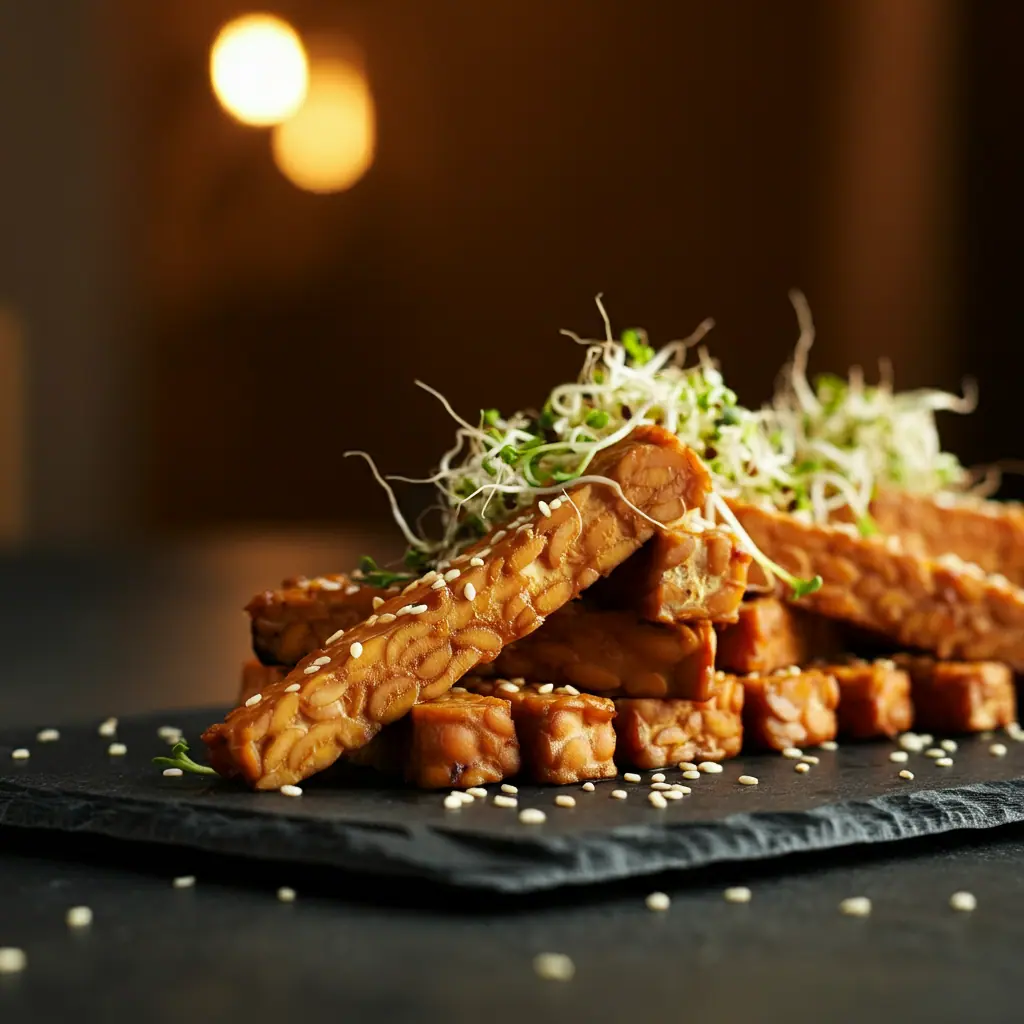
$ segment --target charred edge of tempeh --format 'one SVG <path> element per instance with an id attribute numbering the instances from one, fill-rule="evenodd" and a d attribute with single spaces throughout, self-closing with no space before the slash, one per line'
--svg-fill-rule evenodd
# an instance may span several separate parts
<path id="1" fill-rule="evenodd" d="M 914 712 L 909 675 L 889 659 L 878 659 L 871 662 L 853 659 L 841 664 L 828 664 L 816 666 L 834 677 L 839 685 L 838 732 L 840 736 L 852 739 L 869 739 L 879 737 L 891 737 L 909 729 L 913 723 Z"/>
<path id="2" fill-rule="evenodd" d="M 839 686 L 832 674 L 816 669 L 802 670 L 794 667 L 769 674 L 740 677 L 745 690 L 743 712 L 744 744 L 752 749 L 784 750 L 789 747 L 815 746 L 825 741 L 835 739 L 837 732 L 837 710 L 840 693 Z"/>
<path id="3" fill-rule="evenodd" d="M 416 702 L 440 695 L 476 666 L 493 660 L 505 644 L 531 633 L 549 615 L 624 560 L 655 532 L 652 520 L 671 523 L 706 499 L 710 480 L 698 457 L 662 428 L 642 427 L 593 459 L 591 474 L 613 480 L 626 499 L 604 481 L 573 485 L 556 511 L 538 506 L 486 537 L 443 575 L 432 572 L 380 606 L 376 612 L 323 651 L 309 655 L 250 706 L 238 707 L 204 734 L 212 764 L 224 775 L 239 775 L 256 788 L 269 789 L 296 782 L 327 767 L 345 752 L 363 746 L 384 726 L 406 714 Z"/>

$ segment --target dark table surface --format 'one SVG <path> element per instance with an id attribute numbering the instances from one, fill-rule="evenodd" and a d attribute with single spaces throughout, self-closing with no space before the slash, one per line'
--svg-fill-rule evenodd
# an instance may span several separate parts
<path id="1" fill-rule="evenodd" d="M 181 1022 L 247 1019 L 448 1022 L 708 1020 L 716 1021 L 1020 1021 L 1018 964 L 1024 940 L 1024 828 L 1010 827 L 934 838 L 529 897 L 504 898 L 320 870 L 287 868 L 89 838 L 0 831 L 0 945 L 24 948 L 29 965 L 23 974 L 0 978 L 0 1023 L 71 1020 Z M 252 591 L 292 573 L 326 571 L 349 564 L 366 544 L 303 538 L 222 541 L 159 553 L 139 551 L 117 555 L 28 555 L 0 560 L 0 725 L 33 725 L 230 700 L 247 643 L 242 606 Z M 577 973 L 569 983 L 540 980 L 532 969 L 533 956 L 544 951 L 569 954 Z M 69 932 L 63 916 L 74 905 L 90 905 L 96 917 L 88 931 Z M 845 918 L 836 907 L 854 894 L 874 900 L 870 918 Z M 951 911 L 948 898 L 956 890 L 971 890 L 979 901 L 973 915 Z M 732 884 L 749 884 L 754 898 L 747 906 L 726 903 L 721 890 Z M 643 898 L 656 888 L 672 895 L 668 913 L 649 912 Z M 283 884 L 299 891 L 295 904 L 279 903 L 274 892 Z M 195 889 L 173 889 L 171 878 L 195 874 Z"/>

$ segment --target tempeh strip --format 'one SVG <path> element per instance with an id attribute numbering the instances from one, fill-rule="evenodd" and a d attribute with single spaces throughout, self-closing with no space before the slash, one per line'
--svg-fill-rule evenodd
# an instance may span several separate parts
<path id="1" fill-rule="evenodd" d="M 815 746 L 827 740 L 834 740 L 837 734 L 837 720 L 836 709 L 839 703 L 839 687 L 834 677 L 826 672 L 815 669 L 805 670 L 794 669 L 780 671 L 769 675 L 744 677 L 742 681 L 745 691 L 743 710 L 744 744 L 752 749 L 784 750 L 789 747 Z"/>
<path id="2" fill-rule="evenodd" d="M 821 666 L 823 670 L 834 677 L 839 685 L 838 730 L 840 736 L 852 739 L 867 739 L 879 737 L 891 737 L 909 729 L 913 723 L 914 709 L 911 699 L 910 677 L 891 660 L 880 659 L 872 662 L 854 660 L 845 664 Z"/>
<path id="3" fill-rule="evenodd" d="M 1000 576 L 987 576 L 979 568 L 950 555 L 932 560 L 909 554 L 896 537 L 861 537 L 854 527 L 809 525 L 792 516 L 747 505 L 735 505 L 734 510 L 743 527 L 763 553 L 797 576 L 822 576 L 824 586 L 800 599 L 800 607 L 821 615 L 859 625 L 901 645 L 934 653 L 944 659 L 1004 661 L 1017 670 L 1024 670 L 1024 592 Z"/>
<path id="4" fill-rule="evenodd" d="M 256 659 L 249 659 L 242 664 L 241 681 L 238 703 L 243 704 L 251 697 L 268 689 L 287 675 L 289 671 L 288 666 L 266 665 Z"/>
<path id="5" fill-rule="evenodd" d="M 318 654 L 306 656 L 286 678 L 270 687 L 258 703 L 238 708 L 204 734 L 213 766 L 224 775 L 238 775 L 256 788 L 271 789 L 299 781 L 329 766 L 347 751 L 362 747 L 385 725 L 405 715 L 416 702 L 439 696 L 476 666 L 493 660 L 505 645 L 534 631 L 548 616 L 639 548 L 661 523 L 676 521 L 691 507 L 701 507 L 709 492 L 709 476 L 697 456 L 661 427 L 640 427 L 615 445 L 597 454 L 590 466 L 591 480 L 572 485 L 556 510 L 536 505 L 509 525 L 493 532 L 443 576 L 430 572 L 417 585 L 379 607 L 376 613 Z M 470 565 L 474 553 L 483 564 Z"/>
<path id="6" fill-rule="evenodd" d="M 634 613 L 595 610 L 578 601 L 553 614 L 539 632 L 505 648 L 494 665 L 497 674 L 562 685 L 568 684 L 580 689 L 609 696 L 662 697 L 703 700 L 710 695 L 714 676 L 716 641 L 714 627 L 708 622 L 669 625 L 648 622 Z"/>

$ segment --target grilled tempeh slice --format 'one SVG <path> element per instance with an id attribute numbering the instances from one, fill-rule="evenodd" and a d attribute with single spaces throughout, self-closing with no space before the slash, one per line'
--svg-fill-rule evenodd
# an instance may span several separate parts
<path id="1" fill-rule="evenodd" d="M 816 592 L 801 598 L 800 605 L 809 611 L 863 627 L 904 646 L 934 653 L 943 659 L 990 660 L 1006 662 L 1017 670 L 1024 669 L 1024 592 L 1000 576 L 986 576 L 982 570 L 951 555 L 931 560 L 906 552 L 897 537 L 861 537 L 851 525 L 823 526 L 805 524 L 795 517 L 746 505 L 735 505 L 734 511 L 753 541 L 768 557 L 800 576 L 820 575 L 825 584 Z"/>
<path id="2" fill-rule="evenodd" d="M 771 672 L 794 665 L 804 665 L 814 660 L 832 657 L 841 651 L 843 643 L 839 627 L 830 620 L 802 612 L 791 603 L 773 596 L 759 596 L 743 603 L 740 608 L 737 623 L 718 627 L 717 668 L 739 674 Z"/>
<path id="3" fill-rule="evenodd" d="M 736 677 L 724 676 L 716 682 L 716 690 L 709 700 L 701 702 L 677 700 L 639 699 L 626 698 L 616 700 L 615 726 L 618 739 L 617 757 L 622 764 L 645 769 L 661 768 L 683 761 L 720 761 L 740 754 L 743 736 L 742 711 L 744 700 L 744 687 Z"/>
<path id="4" fill-rule="evenodd" d="M 790 669 L 763 676 L 750 676 L 742 679 L 745 691 L 743 710 L 744 743 L 754 749 L 784 750 L 789 747 L 813 746 L 835 738 L 837 733 L 836 709 L 839 703 L 839 687 L 834 677 L 828 673 L 817 669 Z"/>
<path id="5" fill-rule="evenodd" d="M 487 694 L 509 701 L 520 744 L 523 774 L 534 782 L 563 785 L 590 780 L 616 777 L 617 771 L 613 758 L 616 746 L 616 735 L 613 723 L 616 714 L 614 702 L 610 699 L 561 687 L 556 690 L 552 685 L 505 680 L 481 679 L 477 677 L 466 681 L 466 686 L 476 693 Z"/>
<path id="6" fill-rule="evenodd" d="M 838 727 L 839 735 L 853 739 L 867 739 L 884 736 L 891 737 L 910 728 L 914 717 L 914 707 L 911 700 L 911 687 L 909 675 L 889 659 L 879 659 L 872 662 L 853 660 L 845 664 L 821 666 L 823 670 L 834 677 L 839 685 Z"/>
<path id="7" fill-rule="evenodd" d="M 908 551 L 934 558 L 946 554 L 953 554 L 965 561 L 976 564 L 988 573 L 1001 574 L 1017 585 L 1024 585 L 1024 506 L 951 494 L 923 495 L 894 490 L 881 490 L 872 502 L 871 513 L 880 532 L 900 537 Z"/>
<path id="8" fill-rule="evenodd" d="M 685 523 L 658 533 L 641 549 L 606 579 L 599 582 L 587 597 L 603 607 L 634 611 L 648 621 L 668 623 L 708 620 L 716 622 L 735 622 L 746 587 L 751 556 L 740 545 L 738 538 L 731 531 L 710 525 L 695 517 L 687 517 Z"/>
<path id="9" fill-rule="evenodd" d="M 609 696 L 664 697 L 703 700 L 710 696 L 714 675 L 716 636 L 710 622 L 665 625 L 640 619 L 635 613 L 594 610 L 577 601 L 551 616 L 542 630 L 504 649 L 495 663 L 495 671 L 502 676 L 523 677 L 532 681 L 565 685 Z"/>
<path id="10" fill-rule="evenodd" d="M 940 733 L 967 733 L 991 730 L 1009 725 L 1017 720 L 1017 700 L 1013 676 L 1007 665 L 991 662 L 941 662 L 929 657 L 898 655 L 894 661 L 910 674 L 915 728 Z"/>
<path id="11" fill-rule="evenodd" d="M 382 605 L 377 612 L 317 653 L 304 658 L 288 676 L 205 732 L 212 765 L 224 775 L 239 775 L 255 788 L 268 789 L 295 782 L 326 768 L 346 752 L 364 746 L 383 726 L 405 715 L 416 702 L 439 696 L 477 665 L 494 660 L 503 646 L 532 632 L 552 613 L 639 548 L 657 529 L 650 519 L 663 523 L 677 521 L 689 507 L 702 507 L 711 487 L 707 471 L 694 453 L 661 427 L 641 427 L 594 458 L 588 475 L 610 479 L 624 494 L 602 479 L 574 484 L 555 508 L 537 505 L 506 527 L 492 532 L 442 576 L 434 571 Z"/>
<path id="12" fill-rule="evenodd" d="M 398 587 L 389 591 L 365 585 L 345 574 L 336 574 L 309 579 L 302 577 L 285 581 L 279 589 L 265 591 L 253 597 L 245 609 L 250 616 L 254 652 L 264 664 L 292 666 L 308 654 L 321 648 L 327 639 L 339 630 L 346 630 L 367 618 L 373 611 L 374 599 L 385 600 L 398 592 Z"/>

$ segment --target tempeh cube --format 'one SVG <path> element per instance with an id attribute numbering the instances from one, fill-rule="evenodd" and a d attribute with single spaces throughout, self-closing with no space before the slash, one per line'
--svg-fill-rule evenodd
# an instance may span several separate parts
<path id="1" fill-rule="evenodd" d="M 683 524 L 659 532 L 640 550 L 604 580 L 598 582 L 587 596 L 603 607 L 634 611 L 648 621 L 665 623 L 688 622 L 707 619 L 716 622 L 735 622 L 746 589 L 748 568 L 752 559 L 731 531 L 691 517 Z"/>
<path id="2" fill-rule="evenodd" d="M 301 577 L 285 581 L 279 589 L 265 591 L 255 596 L 245 608 L 250 616 L 254 652 L 264 664 L 293 666 L 306 655 L 321 648 L 326 641 L 339 630 L 346 630 L 367 618 L 373 611 L 374 598 L 385 600 L 399 591 L 397 587 L 386 590 L 366 585 L 345 574 L 336 574 L 309 579 Z"/>
<path id="3" fill-rule="evenodd" d="M 817 659 L 826 659 L 840 652 L 843 642 L 836 624 L 827 619 L 802 612 L 791 603 L 773 596 L 760 596 L 747 601 L 740 606 L 737 623 L 719 627 L 716 664 L 719 669 L 739 674 L 771 672 L 794 665 L 803 665 Z"/>
<path id="4" fill-rule="evenodd" d="M 820 575 L 824 582 L 820 589 L 803 597 L 799 603 L 809 611 L 860 626 L 906 647 L 921 649 L 944 659 L 1003 661 L 1016 670 L 1024 670 L 1024 591 L 998 576 L 986 576 L 980 568 L 951 555 L 932 560 L 906 553 L 897 537 L 861 537 L 852 525 L 821 526 L 804 523 L 795 517 L 748 505 L 734 504 L 734 511 L 751 538 L 764 554 L 800 577 Z"/>
<path id="5" fill-rule="evenodd" d="M 783 750 L 790 747 L 811 747 L 837 736 L 837 707 L 839 703 L 839 686 L 832 674 L 816 669 L 799 670 L 794 668 L 765 675 L 742 677 L 745 694 L 743 709 L 744 742 L 754 749 Z"/>
<path id="6" fill-rule="evenodd" d="M 834 677 L 839 685 L 838 730 L 840 736 L 856 739 L 868 739 L 878 737 L 891 737 L 910 728 L 914 717 L 914 707 L 911 700 L 911 685 L 909 675 L 891 660 L 880 659 L 872 662 L 854 660 L 845 664 L 833 664 L 822 666 L 823 670 Z"/>
<path id="7" fill-rule="evenodd" d="M 329 766 L 345 753 L 365 745 L 383 726 L 406 715 L 415 703 L 439 696 L 477 665 L 492 661 L 504 646 L 539 628 L 544 619 L 627 558 L 653 534 L 657 523 L 675 522 L 689 507 L 702 507 L 711 487 L 708 474 L 697 456 L 670 433 L 658 427 L 639 427 L 623 440 L 595 455 L 584 482 L 571 485 L 555 509 L 537 504 L 509 524 L 489 534 L 445 573 L 430 572 L 415 586 L 390 600 L 322 652 L 312 652 L 251 706 L 238 707 L 204 734 L 212 765 L 224 775 L 238 775 L 256 788 L 271 789 L 301 780 Z"/>
<path id="8" fill-rule="evenodd" d="M 994 662 L 941 662 L 932 658 L 900 655 L 894 660 L 910 674 L 915 728 L 938 733 L 969 733 L 996 729 L 1017 721 L 1017 701 L 1013 675 L 1008 666 Z"/>
<path id="9" fill-rule="evenodd" d="M 745 688 L 737 678 L 729 676 L 717 681 L 715 692 L 706 702 L 621 698 L 616 700 L 617 759 L 621 764 L 646 769 L 666 767 L 682 761 L 719 761 L 738 755 L 741 749 L 743 736 L 742 712 Z"/>
<path id="10" fill-rule="evenodd" d="M 577 601 L 551 616 L 542 630 L 505 648 L 495 663 L 495 671 L 502 676 L 523 677 L 533 681 L 554 683 L 611 696 L 664 697 L 703 700 L 710 695 L 715 669 L 715 631 L 709 622 L 668 625 L 648 622 L 631 612 L 600 611 Z"/>
<path id="11" fill-rule="evenodd" d="M 616 747 L 616 736 L 614 727 L 615 705 L 609 698 L 569 691 L 563 687 L 556 689 L 550 684 L 473 678 L 466 685 L 475 692 L 490 694 L 509 701 L 520 744 L 523 774 L 534 782 L 561 785 L 591 780 L 615 777 L 617 770 L 613 759 Z"/>

